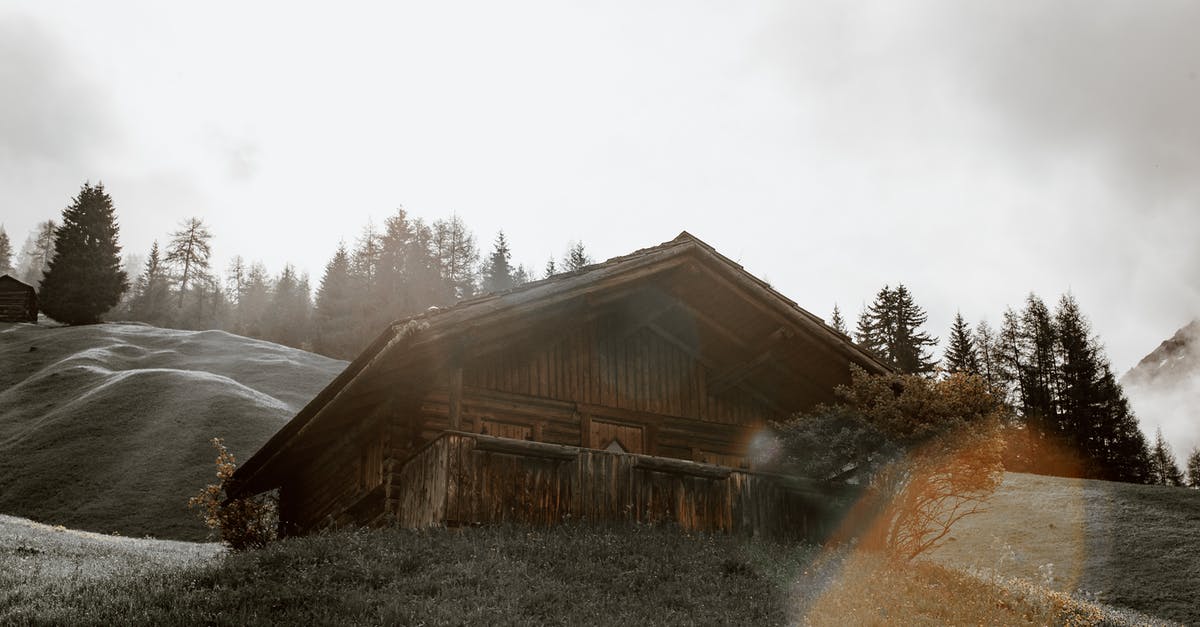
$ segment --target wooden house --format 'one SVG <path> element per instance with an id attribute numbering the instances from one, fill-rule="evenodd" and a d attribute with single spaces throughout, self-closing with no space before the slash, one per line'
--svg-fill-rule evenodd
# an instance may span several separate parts
<path id="1" fill-rule="evenodd" d="M 756 435 L 767 422 L 832 399 L 834 387 L 849 381 L 851 363 L 873 372 L 886 372 L 887 366 L 686 231 L 670 242 L 500 293 L 486 294 L 392 324 L 324 390 L 237 470 L 230 491 L 233 498 L 278 489 L 282 531 L 297 534 L 332 526 L 395 523 L 413 527 L 513 521 L 544 524 L 570 519 L 622 519 L 675 522 L 688 529 L 813 535 L 820 532 L 821 509 L 839 490 L 829 484 L 774 476 L 756 469 L 751 457 Z"/>
<path id="2" fill-rule="evenodd" d="M 0 276 L 0 322 L 37 322 L 38 305 L 36 292 L 33 287 L 22 282 L 7 274 Z"/>

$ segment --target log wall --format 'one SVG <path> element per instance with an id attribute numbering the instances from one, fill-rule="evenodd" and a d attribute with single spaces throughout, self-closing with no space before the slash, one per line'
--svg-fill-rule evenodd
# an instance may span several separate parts
<path id="1" fill-rule="evenodd" d="M 24 285 L 6 279 L 0 282 L 0 322 L 37 322 L 37 312 L 36 295 L 32 289 Z"/>
<path id="2" fill-rule="evenodd" d="M 710 372 L 676 340 L 669 339 L 647 327 L 625 332 L 601 321 L 592 321 L 550 341 L 544 346 L 508 351 L 492 358 L 464 364 L 463 381 L 464 386 L 536 397 L 721 423 L 745 425 L 757 424 L 775 413 L 743 388 L 733 387 L 714 394 L 709 389 Z"/>
<path id="3" fill-rule="evenodd" d="M 830 531 L 823 522 L 843 495 L 814 483 L 799 483 L 764 475 L 697 463 L 544 444 L 449 431 L 421 449 L 402 467 L 393 488 L 400 494 L 389 517 L 405 527 L 507 523 L 550 525 L 570 520 L 633 521 L 652 524 L 675 523 L 686 530 L 729 533 L 780 538 L 819 538 Z"/>

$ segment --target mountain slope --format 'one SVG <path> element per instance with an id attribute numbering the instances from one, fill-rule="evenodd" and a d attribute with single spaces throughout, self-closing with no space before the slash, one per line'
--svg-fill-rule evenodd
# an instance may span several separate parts
<path id="1" fill-rule="evenodd" d="M 248 457 L 345 366 L 344 362 L 220 331 L 196 332 L 111 324 L 59 328 L 21 324 L 0 326 L 0 512 L 91 531 L 202 540 L 208 533 L 185 504 L 188 497 L 213 478 L 215 453 L 208 440 L 221 436 L 239 461 Z"/>
<path id="2" fill-rule="evenodd" d="M 1152 438 L 1156 428 L 1161 427 L 1165 438 L 1171 445 L 1178 461 L 1183 462 L 1191 449 L 1200 445 L 1200 320 L 1196 320 L 1180 329 L 1169 339 L 1164 341 L 1122 377 L 1121 381 L 1143 426 L 1143 430 Z"/>

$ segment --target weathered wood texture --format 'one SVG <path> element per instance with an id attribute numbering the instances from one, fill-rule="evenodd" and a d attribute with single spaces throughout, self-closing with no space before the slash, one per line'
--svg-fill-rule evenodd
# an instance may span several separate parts
<path id="1" fill-rule="evenodd" d="M 463 371 L 463 385 L 468 388 L 487 389 L 503 392 L 730 424 L 755 424 L 776 413 L 749 390 L 731 385 L 718 394 L 709 390 L 710 372 L 698 359 L 662 334 L 648 327 L 630 330 L 623 334 L 612 330 L 601 321 L 592 321 L 532 350 L 509 350 L 491 358 L 469 364 Z"/>
<path id="2" fill-rule="evenodd" d="M 631 521 L 650 524 L 673 523 L 687 530 L 730 533 L 781 538 L 819 538 L 830 531 L 823 522 L 846 495 L 816 483 L 805 483 L 697 463 L 447 431 L 411 457 L 392 481 L 399 496 L 384 519 L 368 512 L 355 523 L 366 524 L 373 520 L 392 520 L 405 527 L 507 523 L 549 525 L 570 520 Z"/>
<path id="3" fill-rule="evenodd" d="M 0 279 L 0 322 L 36 322 L 38 309 L 36 293 L 33 287 L 23 283 L 8 275 L 2 275 Z"/>

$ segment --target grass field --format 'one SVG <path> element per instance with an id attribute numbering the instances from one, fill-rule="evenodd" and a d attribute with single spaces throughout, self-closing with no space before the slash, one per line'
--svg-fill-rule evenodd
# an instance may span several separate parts
<path id="1" fill-rule="evenodd" d="M 0 324 L 0 512 L 102 533 L 198 540 L 206 538 L 208 532 L 185 506 L 186 499 L 211 480 L 215 454 L 208 441 L 217 436 L 243 461 L 343 368 L 345 363 L 293 349 L 217 331 L 190 332 L 137 325 L 102 324 L 77 327 L 52 327 L 24 324 Z"/>
<path id="2" fill-rule="evenodd" d="M 223 554 L 210 546 L 117 539 L 107 544 L 92 536 L 42 529 L 13 548 L 4 534 L 0 540 L 0 623 L 183 624 L 751 624 L 755 625 L 938 624 L 1122 624 L 1139 622 L 1124 615 L 1031 587 L 1004 587 L 931 564 L 897 568 L 872 557 L 821 552 L 817 547 L 749 542 L 728 537 L 688 536 L 669 528 L 569 526 L 548 530 L 502 527 L 451 530 L 348 532 L 283 541 L 258 552 Z"/>
<path id="3" fill-rule="evenodd" d="M 963 569 L 994 571 L 1006 576 L 1023 577 L 1059 590 L 1190 624 L 1200 624 L 1200 490 L 1067 479 L 1010 472 L 984 514 L 964 519 L 954 531 L 954 539 L 932 555 L 940 563 Z"/>

